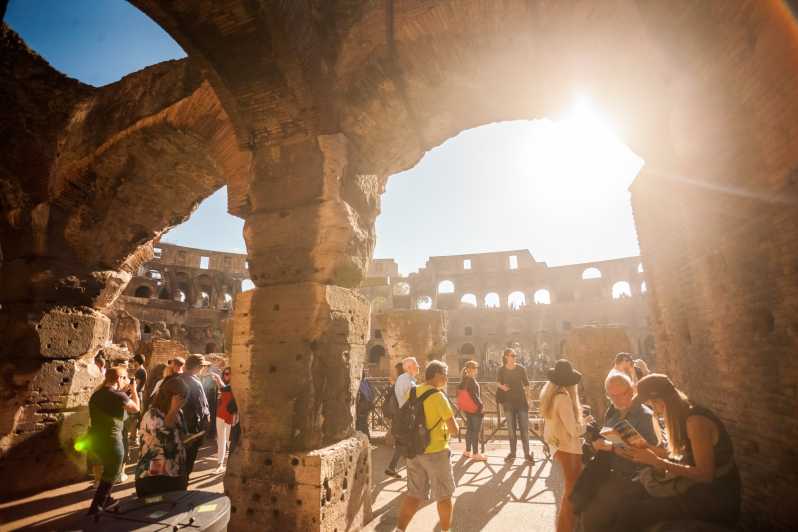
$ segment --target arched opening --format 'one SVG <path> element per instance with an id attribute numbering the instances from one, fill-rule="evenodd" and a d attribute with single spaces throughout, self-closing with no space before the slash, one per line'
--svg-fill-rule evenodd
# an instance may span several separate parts
<path id="1" fill-rule="evenodd" d="M 462 344 L 459 349 L 459 353 L 462 355 L 472 355 L 472 356 L 476 354 L 476 350 L 474 345 L 472 343 L 468 342 L 463 344 Z"/>
<path id="2" fill-rule="evenodd" d="M 476 294 L 468 293 L 462 296 L 460 301 L 461 307 L 470 308 L 476 308 L 478 305 Z"/>
<path id="3" fill-rule="evenodd" d="M 233 297 L 229 292 L 225 291 L 223 295 L 223 299 L 222 306 L 223 309 L 231 309 L 233 305 Z"/>
<path id="4" fill-rule="evenodd" d="M 534 304 L 544 304 L 546 305 L 551 304 L 551 298 L 549 290 L 545 289 L 538 289 L 534 294 Z"/>
<path id="5" fill-rule="evenodd" d="M 167 287 L 162 287 L 159 292 L 158 297 L 159 299 L 164 300 L 168 300 L 172 299 L 172 295 L 170 291 Z"/>
<path id="6" fill-rule="evenodd" d="M 499 308 L 501 305 L 501 300 L 498 294 L 494 292 L 491 292 L 486 295 L 484 300 L 484 304 L 486 308 Z"/>
<path id="7" fill-rule="evenodd" d="M 585 269 L 582 273 L 582 280 L 601 279 L 602 277 L 602 273 L 598 268 L 590 267 Z"/>
<path id="8" fill-rule="evenodd" d="M 211 298 L 210 294 L 206 291 L 201 291 L 198 298 L 197 297 L 196 307 L 201 308 L 210 308 Z"/>
<path id="9" fill-rule="evenodd" d="M 406 296 L 410 294 L 410 285 L 405 282 L 398 282 L 393 284 L 392 289 L 394 295 L 399 296 Z"/>
<path id="10" fill-rule="evenodd" d="M 141 286 L 137 287 L 134 293 L 134 297 L 145 298 L 152 298 L 152 289 L 146 285 Z"/>
<path id="11" fill-rule="evenodd" d="M 639 273 L 644 273 L 644 270 L 642 262 L 638 264 L 637 271 Z"/>
<path id="12" fill-rule="evenodd" d="M 421 310 L 428 310 L 432 308 L 433 302 L 432 298 L 429 296 L 419 296 L 416 300 L 416 309 Z"/>
<path id="13" fill-rule="evenodd" d="M 631 297 L 631 288 L 629 283 L 625 281 L 619 281 L 614 284 L 612 288 L 612 299 L 623 299 Z"/>
<path id="14" fill-rule="evenodd" d="M 379 365 L 386 354 L 385 348 L 381 345 L 377 344 L 370 348 L 368 357 L 370 364 Z"/>
<path id="15" fill-rule="evenodd" d="M 246 292 L 251 290 L 255 288 L 255 286 L 253 282 L 249 279 L 244 279 L 241 284 L 241 288 L 242 292 Z"/>
<path id="16" fill-rule="evenodd" d="M 643 294 L 647 293 L 647 285 L 645 281 L 642 281 L 640 287 L 640 293 Z"/>
<path id="17" fill-rule="evenodd" d="M 464 328 L 464 336 L 472 336 L 473 334 L 473 327 L 471 326 L 467 326 L 465 327 Z"/>
<path id="18" fill-rule="evenodd" d="M 515 291 L 508 295 L 508 301 L 507 303 L 509 308 L 516 310 L 526 305 L 526 298 L 524 293 L 520 291 Z"/>
<path id="19" fill-rule="evenodd" d="M 439 294 L 447 294 L 454 293 L 455 289 L 455 286 L 453 282 L 449 280 L 442 280 L 438 285 L 438 290 L 437 288 Z"/>
<path id="20" fill-rule="evenodd" d="M 214 342 L 210 342 L 206 344 L 205 349 L 205 354 L 215 353 L 219 352 L 219 350 L 216 343 Z"/>
<path id="21" fill-rule="evenodd" d="M 179 287 L 175 292 L 175 294 L 174 299 L 179 302 L 182 303 L 186 303 L 187 301 L 187 291 L 188 290 L 183 287 Z"/>

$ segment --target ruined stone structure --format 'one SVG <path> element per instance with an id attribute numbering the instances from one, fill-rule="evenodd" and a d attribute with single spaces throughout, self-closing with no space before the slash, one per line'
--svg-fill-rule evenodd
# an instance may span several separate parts
<path id="1" fill-rule="evenodd" d="M 368 344 L 368 365 L 371 376 L 395 377 L 394 366 L 404 358 L 410 356 L 416 357 L 422 367 L 430 360 L 446 358 L 448 325 L 446 312 L 438 310 L 405 310 L 387 310 L 371 314 L 371 338 Z"/>
<path id="2" fill-rule="evenodd" d="M 382 353 L 395 357 L 385 340 L 384 315 L 393 314 L 393 309 L 410 308 L 442 309 L 448 315 L 446 360 L 455 367 L 467 359 L 497 363 L 501 363 L 501 353 L 506 346 L 515 346 L 527 360 L 542 353 L 549 362 L 566 353 L 565 343 L 571 329 L 589 324 L 622 326 L 628 338 L 625 350 L 635 353 L 651 362 L 655 363 L 655 341 L 648 323 L 647 289 L 640 257 L 635 257 L 555 267 L 536 261 L 527 249 L 514 251 L 431 257 L 421 270 L 406 277 L 399 276 L 397 263 L 391 259 L 374 260 L 369 269 L 369 275 L 360 290 L 372 303 L 372 334 L 368 345 L 369 363 L 377 365 L 382 375 L 393 366 L 381 362 Z M 605 369 L 609 363 L 610 357 L 603 360 Z"/>
<path id="3" fill-rule="evenodd" d="M 154 65 L 103 88 L 90 87 L 57 73 L 4 26 L 0 44 L 1 129 L 5 140 L 0 157 L 0 323 L 2 374 L 0 397 L 0 477 L 11 480 L 22 449 L 37 448 L 40 462 L 26 461 L 27 478 L 3 483 L 3 495 L 44 485 L 63 457 L 52 437 L 87 394 L 86 361 L 111 334 L 105 311 L 152 254 L 152 240 L 187 217 L 197 203 L 227 182 L 230 212 L 243 218 L 253 290 L 242 294 L 234 314 L 232 355 L 245 439 L 231 462 L 225 483 L 234 503 L 232 530 L 353 530 L 367 517 L 369 464 L 366 442 L 353 436 L 352 405 L 369 331 L 367 300 L 353 291 L 365 277 L 374 242 L 374 223 L 386 178 L 413 165 L 428 150 L 465 129 L 500 120 L 557 117 L 581 91 L 610 116 L 621 136 L 647 163 L 631 189 L 660 367 L 666 369 L 689 394 L 715 408 L 731 429 L 744 481 L 744 524 L 750 529 L 791 529 L 798 518 L 794 500 L 796 482 L 798 295 L 798 32 L 790 3 L 779 0 L 705 0 L 582 2 L 439 0 L 292 2 L 132 0 L 181 44 L 189 59 Z"/>
<path id="4" fill-rule="evenodd" d="M 153 258 L 141 266 L 122 294 L 106 313 L 111 318 L 114 343 L 128 345 L 131 352 L 139 351 L 139 341 L 150 342 L 153 338 L 164 337 L 184 344 L 190 353 L 208 353 L 225 351 L 224 321 L 231 317 L 234 300 L 248 276 L 246 255 L 196 249 L 159 242 L 155 244 Z M 137 320 L 139 332 L 136 336 L 136 325 L 131 319 Z"/>

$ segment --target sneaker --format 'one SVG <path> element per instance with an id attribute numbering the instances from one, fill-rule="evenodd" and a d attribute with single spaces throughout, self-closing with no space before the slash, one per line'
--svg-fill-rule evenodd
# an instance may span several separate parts
<path id="1" fill-rule="evenodd" d="M 390 469 L 387 469 L 384 471 L 385 475 L 386 475 L 397 479 L 402 478 L 400 474 L 399 473 L 395 471 Z"/>
<path id="2" fill-rule="evenodd" d="M 477 453 L 478 454 L 474 454 L 471 458 L 472 461 L 487 461 L 487 457 L 481 454 Z"/>
<path id="3" fill-rule="evenodd" d="M 513 462 L 515 460 L 516 456 L 514 453 L 511 453 L 506 456 L 504 460 L 507 463 Z"/>
<path id="4" fill-rule="evenodd" d="M 106 499 L 105 503 L 102 508 L 103 512 L 116 511 L 120 503 L 120 501 L 114 498 L 109 495 Z"/>
<path id="5" fill-rule="evenodd" d="M 220 474 L 224 473 L 225 469 L 223 465 L 220 465 L 215 469 L 213 474 L 217 475 Z"/>
<path id="6" fill-rule="evenodd" d="M 121 471 L 118 478 L 118 481 L 121 483 L 127 482 L 129 478 L 127 474 L 123 471 Z"/>
<path id="7" fill-rule="evenodd" d="M 530 454 L 525 456 L 525 462 L 531 464 L 535 463 L 535 459 L 534 459 L 533 455 Z"/>

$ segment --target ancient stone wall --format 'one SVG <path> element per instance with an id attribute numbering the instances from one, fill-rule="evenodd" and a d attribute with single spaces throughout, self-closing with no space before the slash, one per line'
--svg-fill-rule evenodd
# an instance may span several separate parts
<path id="1" fill-rule="evenodd" d="M 429 360 L 440 359 L 449 362 L 445 359 L 447 344 L 447 321 L 446 312 L 437 310 L 390 310 L 380 313 L 372 314 L 372 338 L 368 345 L 370 375 L 374 376 L 395 377 L 394 365 L 410 355 L 416 357 L 422 369 Z"/>

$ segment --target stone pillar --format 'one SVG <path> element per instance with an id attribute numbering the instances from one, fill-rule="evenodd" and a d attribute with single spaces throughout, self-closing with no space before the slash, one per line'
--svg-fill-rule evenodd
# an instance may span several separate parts
<path id="1" fill-rule="evenodd" d="M 619 326 L 584 326 L 571 329 L 566 339 L 565 352 L 561 356 L 570 360 L 576 369 L 583 374 L 582 383 L 586 403 L 592 407 L 594 415 L 600 420 L 608 405 L 604 388 L 604 381 L 613 364 L 615 355 L 623 351 L 629 352 L 631 348 L 625 327 Z"/>
<path id="2" fill-rule="evenodd" d="M 240 410 L 243 436 L 241 450 L 232 456 L 224 484 L 233 506 L 230 530 L 284 531 L 357 530 L 370 518 L 370 455 L 366 436 L 354 432 L 354 402 L 363 366 L 369 330 L 369 302 L 353 290 L 363 278 L 373 246 L 373 217 L 376 210 L 376 189 L 370 178 L 348 174 L 348 145 L 343 135 L 327 135 L 283 147 L 263 148 L 255 155 L 256 169 L 249 189 L 253 209 L 246 221 L 245 232 L 253 290 L 237 294 L 232 329 L 232 351 L 233 385 Z"/>

